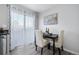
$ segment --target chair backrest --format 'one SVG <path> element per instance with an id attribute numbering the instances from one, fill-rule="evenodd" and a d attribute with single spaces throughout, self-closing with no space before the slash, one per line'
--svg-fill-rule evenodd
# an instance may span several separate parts
<path id="1" fill-rule="evenodd" d="M 42 47 L 43 43 L 43 35 L 42 31 L 38 30 L 34 31 L 36 32 L 36 45 L 39 45 L 37 46 Z"/>
<path id="2" fill-rule="evenodd" d="M 59 33 L 59 35 L 58 42 L 62 45 L 63 45 L 64 35 L 64 30 L 61 30 Z"/>

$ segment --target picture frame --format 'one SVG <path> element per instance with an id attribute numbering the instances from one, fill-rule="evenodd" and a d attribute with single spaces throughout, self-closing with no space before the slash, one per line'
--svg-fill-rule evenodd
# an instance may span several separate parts
<path id="1" fill-rule="evenodd" d="M 44 17 L 44 25 L 54 25 L 58 24 L 58 15 L 59 14 L 55 13 L 51 15 L 49 15 Z"/>

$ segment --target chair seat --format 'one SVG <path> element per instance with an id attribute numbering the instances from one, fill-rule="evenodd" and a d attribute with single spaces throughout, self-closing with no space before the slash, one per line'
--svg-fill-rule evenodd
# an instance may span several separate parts
<path id="1" fill-rule="evenodd" d="M 60 49 L 61 45 L 57 40 L 55 43 L 55 47 L 59 47 Z M 52 40 L 48 41 L 50 42 L 50 46 L 53 46 L 53 41 Z"/>
<path id="2" fill-rule="evenodd" d="M 48 44 L 48 40 L 44 39 L 43 38 L 43 42 L 47 44 Z"/>
<path id="3" fill-rule="evenodd" d="M 38 46 L 42 48 L 42 47 L 46 46 L 49 42 L 45 39 L 43 39 L 43 43 L 39 44 Z"/>
<path id="4" fill-rule="evenodd" d="M 60 48 L 61 46 L 61 44 L 57 42 L 55 42 L 55 47 Z"/>

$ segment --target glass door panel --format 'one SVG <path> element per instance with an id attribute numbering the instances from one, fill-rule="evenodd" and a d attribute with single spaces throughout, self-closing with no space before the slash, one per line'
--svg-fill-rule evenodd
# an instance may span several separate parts
<path id="1" fill-rule="evenodd" d="M 26 44 L 33 43 L 34 43 L 34 16 L 25 16 L 25 33 L 26 37 L 25 35 L 25 40 Z"/>
<path id="2" fill-rule="evenodd" d="M 25 15 L 21 14 L 11 11 L 11 47 L 12 49 L 16 47 L 17 46 L 22 45 L 24 42 L 23 38 L 24 40 L 24 33 L 23 35 L 24 31 L 24 16 Z"/>

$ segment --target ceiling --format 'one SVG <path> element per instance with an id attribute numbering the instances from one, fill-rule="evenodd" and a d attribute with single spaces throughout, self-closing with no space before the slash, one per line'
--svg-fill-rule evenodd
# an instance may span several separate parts
<path id="1" fill-rule="evenodd" d="M 49 10 L 47 9 L 52 9 L 50 8 L 55 7 L 55 4 L 23 4 L 23 6 L 28 8 L 37 12 L 41 12 L 39 13 Z"/>

